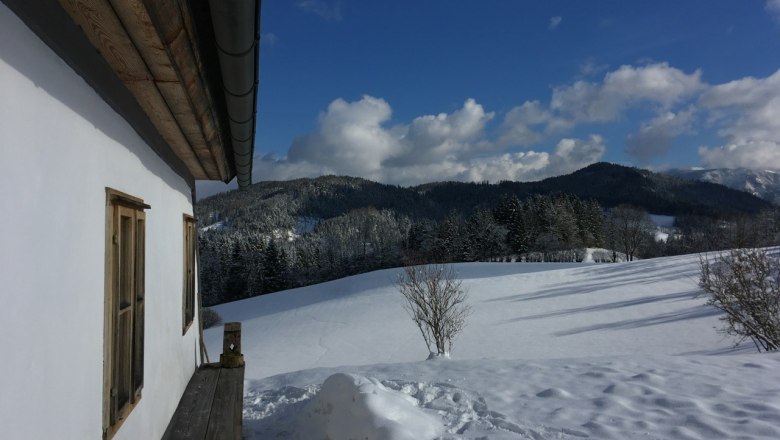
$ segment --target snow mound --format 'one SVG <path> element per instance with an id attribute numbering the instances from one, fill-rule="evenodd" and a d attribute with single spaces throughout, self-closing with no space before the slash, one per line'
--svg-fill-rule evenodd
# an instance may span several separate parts
<path id="1" fill-rule="evenodd" d="M 250 389 L 245 397 L 244 412 L 244 433 L 250 438 L 341 439 L 423 439 L 430 438 L 453 439 L 481 439 L 487 436 L 492 439 L 544 439 L 549 438 L 568 439 L 568 430 L 537 426 L 533 429 L 521 426 L 509 420 L 506 415 L 488 408 L 486 400 L 478 394 L 446 382 L 436 383 L 401 380 L 379 380 L 352 374 L 335 373 L 328 377 L 321 386 L 311 385 L 301 388 L 290 386 L 260 391 Z"/>
<path id="2" fill-rule="evenodd" d="M 780 390 L 777 384 L 780 356 L 749 354 L 723 356 L 625 357 L 530 361 L 487 359 L 472 361 L 425 362 L 352 366 L 350 375 L 336 374 L 344 367 L 315 369 L 284 374 L 253 383 L 245 397 L 244 434 L 253 439 L 290 438 L 393 438 L 363 431 L 326 431 L 305 426 L 325 412 L 344 412 L 355 405 L 349 396 L 357 389 L 368 394 L 379 388 L 377 400 L 382 403 L 389 392 L 406 409 L 410 408 L 434 419 L 441 439 L 492 439 L 577 440 L 583 438 L 606 440 L 642 439 L 646 438 L 700 440 L 740 438 L 753 440 L 780 438 Z M 353 412 L 342 418 L 330 417 L 330 425 L 357 424 L 373 429 L 362 412 Z M 324 390 L 335 377 L 342 383 L 329 392 L 305 384 L 321 383 Z M 410 438 L 432 438 L 419 428 L 409 429 Z M 385 418 L 395 413 L 391 405 L 384 404 L 371 409 L 385 411 Z M 292 383 L 303 387 L 284 386 L 277 388 L 281 383 Z M 406 379 L 378 379 L 387 376 Z"/>
<path id="3" fill-rule="evenodd" d="M 387 388 L 375 379 L 350 374 L 338 373 L 326 379 L 319 392 L 301 411 L 295 427 L 296 437 L 304 439 L 359 439 L 398 440 L 431 439 L 437 436 L 443 428 L 439 418 L 420 409 L 417 400 L 405 393 Z"/>

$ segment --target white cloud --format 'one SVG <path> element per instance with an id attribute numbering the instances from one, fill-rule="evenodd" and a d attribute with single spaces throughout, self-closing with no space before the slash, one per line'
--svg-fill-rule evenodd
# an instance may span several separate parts
<path id="1" fill-rule="evenodd" d="M 570 173 L 601 160 L 606 151 L 603 137 L 596 135 L 592 135 L 587 140 L 563 138 L 558 144 L 553 153 L 531 151 L 514 153 L 508 153 L 486 158 L 477 158 L 469 161 L 463 172 L 459 174 L 457 180 L 498 182 L 502 180 L 531 181 L 539 180 L 549 177 Z"/>
<path id="2" fill-rule="evenodd" d="M 316 15 L 326 20 L 340 21 L 342 19 L 341 8 L 341 1 L 315 0 L 299 0 L 296 4 L 296 6 L 305 12 Z"/>
<path id="3" fill-rule="evenodd" d="M 486 135 L 486 126 L 496 117 L 473 99 L 466 100 L 462 107 L 450 113 L 420 116 L 405 124 L 390 125 L 393 110 L 384 99 L 367 96 L 353 102 L 337 99 L 319 116 L 316 130 L 295 139 L 284 159 L 262 159 L 255 167 L 262 179 L 279 179 L 328 173 L 353 175 L 390 183 L 409 184 L 445 179 L 468 180 L 536 179 L 572 171 L 601 159 L 606 151 L 603 138 L 596 136 L 586 140 L 562 139 L 553 152 L 543 151 L 507 152 L 512 147 L 531 147 L 568 131 L 578 124 L 614 121 L 628 107 L 649 104 L 661 112 L 661 116 L 644 124 L 636 135 L 629 139 L 629 152 L 642 159 L 665 152 L 672 138 L 688 130 L 693 110 L 675 112 L 672 108 L 703 89 L 700 70 L 689 74 L 663 63 L 657 63 L 639 67 L 623 66 L 606 74 L 601 82 L 578 81 L 570 85 L 554 89 L 549 106 L 532 100 L 510 109 L 503 118 L 494 137 Z"/>
<path id="4" fill-rule="evenodd" d="M 604 81 L 603 93 L 620 96 L 628 100 L 643 100 L 660 103 L 666 107 L 700 90 L 703 86 L 701 79 L 701 71 L 697 70 L 690 74 L 669 66 L 666 62 L 639 67 L 625 65 L 614 71 L 607 74 Z"/>
<path id="5" fill-rule="evenodd" d="M 780 143 L 771 141 L 743 141 L 745 142 L 729 144 L 715 148 L 700 147 L 699 152 L 702 162 L 707 168 L 730 168 L 771 169 L 775 170 L 780 169 Z"/>
<path id="6" fill-rule="evenodd" d="M 581 65 L 579 71 L 580 75 L 585 77 L 589 77 L 594 76 L 608 69 L 610 67 L 606 64 L 598 64 L 593 58 L 589 58 L 586 62 Z"/>
<path id="7" fill-rule="evenodd" d="M 549 23 L 548 30 L 553 30 L 557 29 L 560 25 L 562 21 L 562 17 L 560 16 L 555 16 L 550 18 Z"/>
<path id="8" fill-rule="evenodd" d="M 276 180 L 332 174 L 352 175 L 389 183 L 406 185 L 441 180 L 491 181 L 508 180 L 534 180 L 570 172 L 602 159 L 606 151 L 605 140 L 596 134 L 587 139 L 560 138 L 562 134 L 578 125 L 616 121 L 627 110 L 641 108 L 656 111 L 656 117 L 642 123 L 636 132 L 626 137 L 626 151 L 638 161 L 649 161 L 668 152 L 675 137 L 697 131 L 696 122 L 703 120 L 724 139 L 723 145 L 698 149 L 703 164 L 710 167 L 780 168 L 780 71 L 766 78 L 745 78 L 712 87 L 702 82 L 700 70 L 686 73 L 664 62 L 640 66 L 623 66 L 607 73 L 600 82 L 577 81 L 567 86 L 554 88 L 549 105 L 538 101 L 527 101 L 507 112 L 493 132 L 488 125 L 497 116 L 472 99 L 467 99 L 461 107 L 451 112 L 420 116 L 406 123 L 392 123 L 392 108 L 386 100 L 369 96 L 350 102 L 336 98 L 319 116 L 315 130 L 295 139 L 285 158 L 262 157 L 255 160 L 255 180 Z M 530 148 L 547 142 L 555 136 L 560 140 L 553 150 L 538 147 L 520 152 L 507 150 L 515 147 Z"/>
<path id="9" fill-rule="evenodd" d="M 600 85 L 584 81 L 578 81 L 571 85 L 554 89 L 550 106 L 552 110 L 565 115 L 573 121 L 582 122 L 606 122 L 616 118 L 620 109 L 621 100 L 616 96 L 610 96 L 604 93 Z"/>
<path id="10" fill-rule="evenodd" d="M 253 182 L 262 181 L 281 181 L 295 178 L 314 177 L 325 175 L 343 175 L 348 173 L 341 172 L 336 168 L 327 165 L 310 162 L 305 160 L 291 161 L 287 158 L 279 158 L 269 155 L 258 157 L 256 155 L 253 165 Z"/>
<path id="11" fill-rule="evenodd" d="M 494 113 L 486 113 L 482 106 L 472 99 L 468 99 L 462 108 L 450 114 L 427 115 L 415 118 L 408 127 L 396 127 L 397 133 L 401 135 L 403 151 L 395 157 L 389 158 L 387 165 L 402 165 L 414 163 L 433 163 L 445 158 L 458 158 L 491 149 L 491 144 L 484 140 L 484 127 L 494 117 Z"/>
<path id="12" fill-rule="evenodd" d="M 343 174 L 356 175 L 379 170 L 385 160 L 399 154 L 403 149 L 398 136 L 382 126 L 390 119 L 392 112 L 389 104 L 383 100 L 365 95 L 361 100 L 349 103 L 341 99 L 334 100 L 319 117 L 318 130 L 295 139 L 288 153 L 289 160 L 293 162 L 306 161 L 340 170 Z"/>
<path id="13" fill-rule="evenodd" d="M 673 139 L 682 134 L 692 132 L 692 127 L 694 120 L 695 107 L 691 105 L 688 109 L 675 113 L 670 111 L 662 113 L 650 121 L 643 123 L 637 133 L 629 135 L 626 140 L 626 151 L 641 162 L 646 162 L 653 158 L 667 153 L 671 147 Z"/>
<path id="14" fill-rule="evenodd" d="M 544 105 L 538 101 L 528 101 L 510 110 L 505 116 L 500 127 L 497 143 L 498 147 L 527 147 L 538 144 L 547 138 L 564 133 L 583 123 L 607 123 L 618 119 L 624 111 L 630 108 L 649 104 L 663 115 L 673 114 L 672 109 L 706 88 L 699 70 L 688 74 L 665 63 L 656 63 L 638 67 L 624 65 L 606 74 L 601 82 L 577 81 L 569 85 L 554 88 L 549 106 Z M 645 124 L 639 133 L 629 138 L 631 151 L 638 157 L 649 157 L 651 150 L 649 143 L 654 139 L 662 141 L 657 150 L 662 151 L 670 145 L 672 138 L 686 131 L 681 126 L 684 119 L 690 122 L 690 111 L 681 113 L 685 118 L 673 118 L 664 122 L 663 117 Z"/>
<path id="15" fill-rule="evenodd" d="M 575 170 L 601 159 L 605 151 L 603 138 L 594 136 L 587 140 L 563 139 L 552 153 L 531 151 L 515 153 L 495 153 L 503 148 L 488 139 L 485 133 L 485 125 L 495 116 L 472 99 L 466 100 L 462 107 L 452 112 L 416 117 L 411 123 L 388 126 L 393 111 L 387 102 L 379 98 L 365 96 L 353 103 L 337 98 L 319 117 L 316 131 L 295 139 L 286 158 L 277 159 L 271 157 L 255 158 L 254 180 L 281 180 L 299 177 L 311 177 L 324 174 L 353 175 L 387 183 L 407 185 L 440 180 L 460 180 L 464 181 L 534 180 Z M 530 104 L 528 114 L 534 113 Z"/>
<path id="16" fill-rule="evenodd" d="M 558 144 L 553 155 L 551 157 L 551 163 L 553 166 L 552 175 L 557 175 L 569 173 L 596 162 L 602 158 L 606 151 L 605 141 L 602 136 L 596 135 L 590 135 L 589 139 L 585 140 L 577 139 L 562 139 Z"/>
<path id="17" fill-rule="evenodd" d="M 625 65 L 616 70 L 607 73 L 601 83 L 578 81 L 571 85 L 554 88 L 550 108 L 575 122 L 607 122 L 615 120 L 629 106 L 644 102 L 667 108 L 693 95 L 705 87 L 701 80 L 701 71 L 697 70 L 690 74 L 669 66 L 668 63 L 657 63 L 638 67 Z"/>
<path id="18" fill-rule="evenodd" d="M 765 5 L 765 9 L 778 21 L 780 21 L 780 0 L 767 0 Z"/>
<path id="19" fill-rule="evenodd" d="M 764 169 L 780 169 L 780 69 L 773 74 L 765 78 L 748 77 L 715 86 L 702 95 L 699 101 L 700 107 L 709 111 L 711 125 L 718 127 L 718 133 L 725 139 L 725 144 L 716 148 L 700 147 L 699 154 L 706 165 L 712 167 L 742 167 Z"/>
<path id="20" fill-rule="evenodd" d="M 549 124 L 553 117 L 550 111 L 546 109 L 537 101 L 526 101 L 525 103 L 510 110 L 505 116 L 500 129 L 500 136 L 498 140 L 498 144 L 503 147 L 518 146 L 529 146 L 537 143 L 541 141 L 543 136 L 539 130 L 542 125 Z"/>

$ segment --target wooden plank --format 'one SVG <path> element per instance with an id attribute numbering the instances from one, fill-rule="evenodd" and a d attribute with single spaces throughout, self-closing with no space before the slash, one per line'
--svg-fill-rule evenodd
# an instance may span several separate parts
<path id="1" fill-rule="evenodd" d="M 180 82 L 157 82 L 156 85 L 167 105 L 170 109 L 182 132 L 211 180 L 221 180 L 222 177 L 204 136 L 203 128 L 198 120 L 186 90 Z"/>
<path id="2" fill-rule="evenodd" d="M 127 31 L 127 35 L 133 42 L 138 52 L 156 81 L 179 81 L 162 41 L 159 38 L 146 7 L 141 0 L 110 0 L 111 5 Z"/>
<path id="3" fill-rule="evenodd" d="M 151 75 L 147 69 L 145 63 L 136 50 L 133 43 L 124 31 L 122 25 L 109 4 L 102 0 L 59 0 L 61 5 L 82 29 L 87 37 L 111 66 L 122 80 L 132 80 L 151 79 Z"/>
<path id="4" fill-rule="evenodd" d="M 156 85 L 152 81 L 125 82 L 128 88 L 133 94 L 152 122 L 180 159 L 185 163 L 192 173 L 195 179 L 211 179 L 193 151 L 175 118 L 171 113 L 165 100 Z"/>
<path id="5" fill-rule="evenodd" d="M 196 371 L 189 383 L 183 395 L 171 421 L 163 437 L 164 440 L 185 439 L 202 439 L 207 429 L 214 399 L 215 392 L 222 369 L 206 367 Z"/>
<path id="6" fill-rule="evenodd" d="M 179 10 L 171 5 L 171 0 L 161 0 L 148 4 L 149 8 L 139 0 L 110 0 L 128 33 L 152 74 L 158 88 L 170 110 L 210 179 L 224 179 L 207 145 L 206 137 L 198 119 L 199 111 L 191 97 L 204 85 L 198 80 L 197 69 L 191 47 L 186 46 L 186 50 L 178 50 L 173 46 L 169 36 L 156 28 L 160 25 L 176 36 L 174 41 L 186 39 Z M 192 71 L 196 73 L 188 78 L 185 74 Z"/>
<path id="7" fill-rule="evenodd" d="M 189 127 L 186 131 L 199 138 L 200 142 L 191 142 L 202 163 L 214 164 L 215 170 L 221 181 L 230 177 L 224 150 L 223 141 L 229 142 L 229 138 L 218 135 L 223 131 L 215 114 L 216 109 L 211 98 L 203 69 L 198 54 L 198 47 L 190 20 L 191 14 L 188 3 L 171 0 L 157 0 L 149 10 L 150 15 L 155 23 L 159 35 L 178 77 L 180 98 L 171 106 L 175 114 L 179 114 L 173 106 L 178 105 L 186 109 L 191 119 L 181 125 Z M 189 139 L 194 139 L 188 134 Z"/>
<path id="8" fill-rule="evenodd" d="M 215 117 L 204 117 L 215 110 L 203 88 L 207 86 L 201 77 L 200 67 L 193 53 L 196 49 L 188 43 L 192 41 L 186 34 L 181 17 L 174 5 L 178 2 L 167 0 L 159 4 L 167 6 L 166 15 L 159 17 L 156 4 L 137 0 L 58 0 L 63 7 L 79 26 L 135 97 L 151 121 L 174 152 L 185 164 L 196 179 L 226 180 L 227 174 L 222 142 L 214 142 L 214 132 L 221 129 L 214 125 Z M 163 22 L 167 29 L 175 29 L 174 39 L 181 41 L 175 48 L 157 28 Z"/>
<path id="9" fill-rule="evenodd" d="M 243 392 L 244 380 L 244 367 L 237 368 L 222 368 L 214 395 L 211 413 L 205 439 L 210 440 L 240 440 L 242 429 Z"/>

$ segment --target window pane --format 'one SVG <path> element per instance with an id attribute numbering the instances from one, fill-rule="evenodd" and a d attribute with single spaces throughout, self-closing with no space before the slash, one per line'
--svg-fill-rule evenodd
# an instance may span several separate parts
<path id="1" fill-rule="evenodd" d="M 134 245 L 132 240 L 133 232 L 133 218 L 122 215 L 120 218 L 120 227 L 118 241 L 120 250 L 119 265 L 119 302 L 118 306 L 120 310 L 124 309 L 132 304 L 132 283 L 134 275 L 133 269 L 134 263 L 133 253 L 134 249 Z"/>
<path id="2" fill-rule="evenodd" d="M 145 286 L 144 282 L 145 270 L 144 260 L 145 256 L 145 225 L 144 220 L 140 219 L 137 221 L 136 236 L 136 259 L 135 270 L 136 280 L 135 285 L 136 293 L 135 291 L 136 304 L 134 310 L 133 358 L 132 373 L 132 390 L 134 393 L 139 391 L 143 383 L 144 340 L 144 312 Z M 137 215 L 141 216 L 144 214 L 140 213 Z"/>
<path id="3" fill-rule="evenodd" d="M 136 301 L 143 301 L 145 294 L 145 272 L 144 268 L 145 252 L 145 224 L 144 220 L 140 219 L 137 222 L 136 236 L 135 273 L 135 277 Z"/>
<path id="4" fill-rule="evenodd" d="M 135 312 L 135 328 L 137 329 L 134 336 L 133 352 L 134 356 L 133 362 L 132 387 L 133 392 L 138 392 L 143 384 L 144 341 L 144 302 L 139 302 L 136 307 Z"/>
<path id="5" fill-rule="evenodd" d="M 186 328 L 193 321 L 194 313 L 195 277 L 195 238 L 196 236 L 194 219 L 190 217 L 185 217 L 184 228 L 184 268 L 183 303 L 184 327 Z"/>
<path id="6" fill-rule="evenodd" d="M 132 323 L 130 309 L 124 311 L 119 313 L 117 321 L 117 339 L 116 341 L 114 378 L 115 408 L 118 413 L 124 406 L 130 402 L 131 390 L 131 354 L 132 344 L 130 336 L 131 335 Z"/>

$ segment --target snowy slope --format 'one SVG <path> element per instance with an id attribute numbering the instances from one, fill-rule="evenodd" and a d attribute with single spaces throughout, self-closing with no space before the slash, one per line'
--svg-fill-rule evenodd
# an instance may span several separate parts
<path id="1" fill-rule="evenodd" d="M 754 170 L 738 168 L 736 169 L 716 169 L 694 170 L 670 170 L 665 173 L 674 176 L 692 180 L 699 180 L 707 182 L 720 184 L 735 189 L 747 192 L 776 204 L 780 204 L 780 171 L 766 170 Z"/>
<path id="2" fill-rule="evenodd" d="M 373 405 L 362 409 L 378 417 L 412 413 L 438 417 L 444 438 L 700 438 L 780 438 L 780 356 L 755 354 L 748 346 L 736 350 L 712 328 L 720 325 L 713 311 L 703 306 L 704 299 L 696 296 L 697 256 L 684 256 L 613 265 L 479 263 L 455 265 L 469 290 L 473 313 L 463 334 L 455 342 L 451 360 L 422 361 L 428 354 L 416 328 L 401 307 L 401 298 L 391 283 L 398 270 L 385 270 L 223 305 L 216 308 L 226 321 L 243 321 L 243 350 L 246 360 L 245 429 L 259 439 L 282 434 L 295 438 L 311 438 L 311 415 L 322 415 L 322 408 L 339 408 L 344 395 L 404 396 L 413 402 L 406 410 L 396 405 L 400 398 L 365 400 Z M 317 395 L 325 379 L 335 373 L 352 373 L 353 387 L 341 376 L 340 387 L 329 386 Z M 211 357 L 220 351 L 220 329 L 205 332 Z M 360 423 L 337 422 L 328 415 L 319 427 L 347 425 L 363 429 Z M 414 438 L 389 428 L 373 438 Z M 377 426 L 397 426 L 384 418 Z M 348 435 L 367 435 L 365 429 Z"/>

